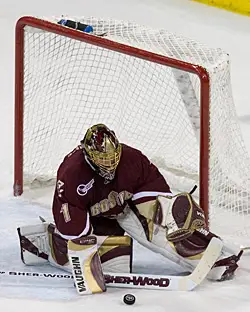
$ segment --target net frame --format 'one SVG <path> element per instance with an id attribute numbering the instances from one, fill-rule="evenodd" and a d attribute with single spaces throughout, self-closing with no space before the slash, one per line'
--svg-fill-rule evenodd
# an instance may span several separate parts
<path id="1" fill-rule="evenodd" d="M 23 186 L 24 182 L 23 177 L 23 143 L 24 139 L 23 135 L 24 105 L 24 28 L 28 26 L 36 28 L 40 30 L 50 32 L 76 40 L 107 49 L 166 66 L 196 75 L 200 81 L 200 147 L 199 156 L 200 160 L 199 169 L 199 182 L 200 194 L 199 198 L 201 207 L 203 207 L 207 222 L 209 217 L 209 126 L 210 82 L 209 74 L 205 68 L 201 66 L 165 56 L 110 40 L 104 37 L 100 37 L 78 31 L 41 19 L 29 16 L 25 16 L 17 20 L 16 27 L 15 62 L 15 134 L 14 179 L 14 196 L 20 196 L 23 192 Z"/>

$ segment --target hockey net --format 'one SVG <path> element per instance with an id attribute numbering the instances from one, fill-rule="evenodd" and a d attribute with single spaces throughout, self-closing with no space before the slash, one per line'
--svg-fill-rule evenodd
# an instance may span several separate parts
<path id="1" fill-rule="evenodd" d="M 240 132 L 232 96 L 228 55 L 220 49 L 211 48 L 192 40 L 170 33 L 165 30 L 155 30 L 128 22 L 91 18 L 67 17 L 94 27 L 94 34 L 88 34 L 56 24 L 60 18 L 42 19 L 23 17 L 16 24 L 16 88 L 15 139 L 15 170 L 14 193 L 19 196 L 23 191 L 23 185 L 40 187 L 54 181 L 57 169 L 64 156 L 74 148 L 83 137 L 87 128 L 96 123 L 105 123 L 115 131 L 120 141 L 142 150 L 161 170 L 172 188 L 177 191 L 190 191 L 196 183 L 199 187 L 198 197 L 212 225 L 220 224 L 219 233 L 223 232 L 222 226 L 235 228 L 230 231 L 241 235 L 248 231 L 250 223 L 248 216 L 250 212 L 250 161 Z M 231 226 L 227 225 L 229 219 L 234 220 Z"/>

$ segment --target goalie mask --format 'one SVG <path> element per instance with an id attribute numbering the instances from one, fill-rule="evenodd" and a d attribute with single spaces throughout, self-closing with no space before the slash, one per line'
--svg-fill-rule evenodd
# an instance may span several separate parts
<path id="1" fill-rule="evenodd" d="M 106 180 L 110 181 L 114 178 L 116 169 L 119 163 L 121 155 L 121 145 L 118 140 L 113 131 L 103 124 L 97 124 L 88 129 L 84 138 L 81 142 L 81 145 L 86 156 L 91 165 L 97 172 L 101 176 Z"/>

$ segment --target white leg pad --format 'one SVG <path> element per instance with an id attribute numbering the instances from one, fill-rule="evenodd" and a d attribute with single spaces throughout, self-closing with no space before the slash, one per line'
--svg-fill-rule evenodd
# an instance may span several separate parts
<path id="1" fill-rule="evenodd" d="M 148 241 L 143 228 L 139 220 L 135 214 L 132 210 L 128 208 L 124 212 L 124 213 L 118 216 L 117 220 L 120 225 L 127 233 L 141 244 L 147 248 L 157 253 L 161 254 L 168 259 L 176 264 L 178 264 L 186 270 L 193 271 L 193 270 L 197 263 L 192 263 L 179 255 L 175 252 L 166 238 L 166 232 L 164 228 L 158 225 L 154 225 L 152 241 Z"/>
<path id="2" fill-rule="evenodd" d="M 19 237 L 21 250 L 21 257 L 23 262 L 27 265 L 39 265 L 44 264 L 48 262 L 48 258 L 50 251 L 48 239 L 48 230 L 47 232 L 48 224 L 46 223 L 40 223 L 42 224 L 24 226 L 17 229 Z"/>
<path id="3" fill-rule="evenodd" d="M 126 235 L 124 236 L 97 236 L 98 252 L 101 260 L 102 266 L 104 272 L 108 272 L 117 273 L 122 272 L 127 273 L 131 272 L 132 268 L 133 253 L 132 238 Z"/>

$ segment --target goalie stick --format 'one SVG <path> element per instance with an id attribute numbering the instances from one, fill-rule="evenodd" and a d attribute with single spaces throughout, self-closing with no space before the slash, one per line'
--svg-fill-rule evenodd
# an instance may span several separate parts
<path id="1" fill-rule="evenodd" d="M 217 238 L 212 238 L 209 244 L 200 261 L 192 273 L 186 276 L 165 276 L 157 275 L 133 274 L 116 274 L 118 273 L 105 274 L 105 281 L 107 286 L 122 287 L 153 289 L 188 291 L 195 289 L 206 277 L 217 260 L 220 255 L 223 245 L 222 241 Z"/>
<path id="2" fill-rule="evenodd" d="M 184 276 L 158 275 L 131 273 L 104 273 L 106 283 L 107 287 L 136 288 L 162 290 L 189 291 L 195 289 L 204 280 L 218 258 L 221 252 L 223 244 L 221 240 L 217 238 L 212 238 L 199 263 L 191 274 Z M 25 285 L 34 285 L 36 280 L 42 282 L 42 286 L 63 287 L 73 287 L 73 276 L 65 272 L 55 273 L 20 272 L 14 271 L 8 271 L 0 270 L 0 284 L 21 285 L 21 279 Z"/>

